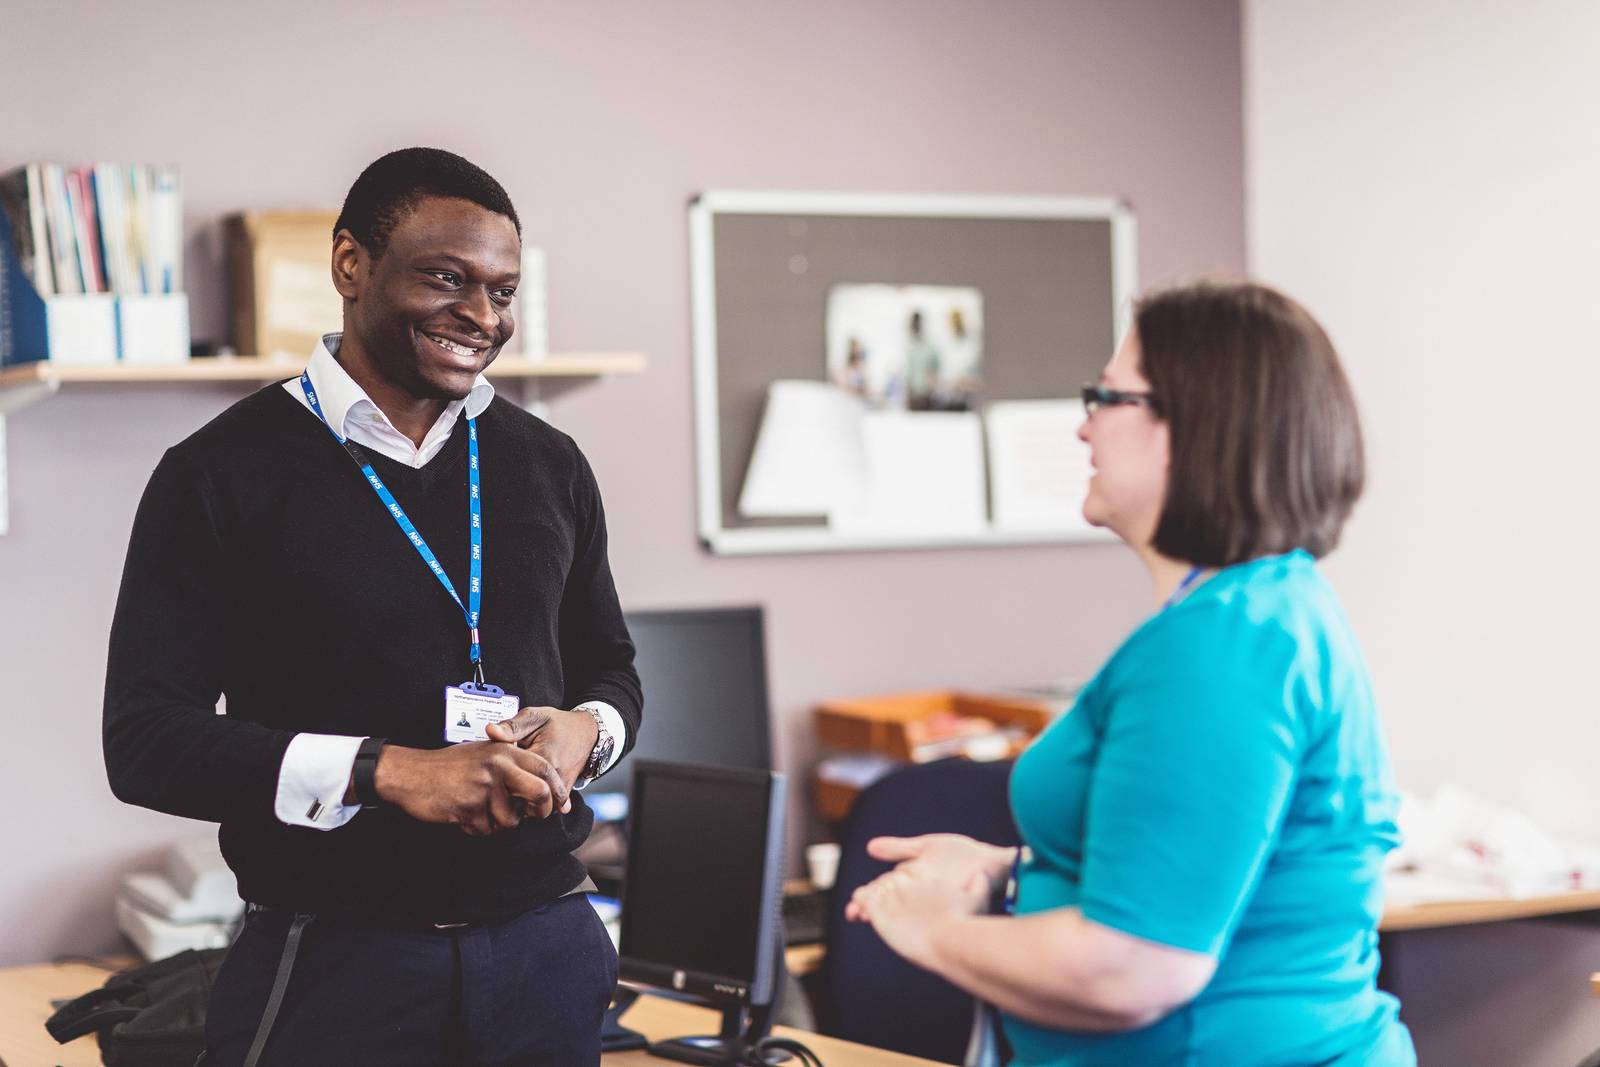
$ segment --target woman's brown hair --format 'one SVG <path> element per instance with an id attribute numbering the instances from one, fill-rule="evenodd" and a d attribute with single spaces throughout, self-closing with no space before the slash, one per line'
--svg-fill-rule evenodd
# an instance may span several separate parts
<path id="1" fill-rule="evenodd" d="M 1137 303 L 1135 319 L 1144 375 L 1169 426 L 1171 459 L 1166 497 L 1152 546 L 1164 556 L 1216 568 L 1301 547 L 1319 559 L 1333 549 L 1364 484 L 1365 462 L 1359 418 L 1350 388 L 1327 334 L 1305 309 L 1281 293 L 1253 283 L 1202 283 L 1153 293 Z"/>

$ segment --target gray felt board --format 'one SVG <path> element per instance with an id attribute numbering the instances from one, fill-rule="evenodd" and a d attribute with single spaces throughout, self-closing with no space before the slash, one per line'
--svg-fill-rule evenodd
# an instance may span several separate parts
<path id="1" fill-rule="evenodd" d="M 829 291 L 838 284 L 975 286 L 983 295 L 982 401 L 1073 397 L 1083 383 L 1096 380 L 1115 343 L 1111 222 L 1107 219 L 939 218 L 717 213 L 713 225 L 722 519 L 724 528 L 808 524 L 795 519 L 769 520 L 740 517 L 736 504 L 754 444 L 769 383 L 778 379 L 825 380 L 825 311 Z M 805 258 L 802 273 L 791 269 L 797 255 Z"/>

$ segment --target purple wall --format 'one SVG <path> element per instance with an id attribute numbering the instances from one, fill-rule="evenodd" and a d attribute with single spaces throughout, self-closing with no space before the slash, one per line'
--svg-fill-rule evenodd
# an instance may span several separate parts
<path id="1" fill-rule="evenodd" d="M 759 602 L 767 606 L 776 743 L 783 766 L 802 778 L 812 762 L 808 709 L 821 698 L 911 687 L 1031 681 L 1090 672 L 1145 611 L 1148 593 L 1132 557 L 1116 546 L 1024 548 L 741 559 L 710 558 L 696 546 L 685 202 L 705 187 L 1127 196 L 1139 212 L 1142 281 L 1244 267 L 1240 28 L 1237 2 L 867 2 L 784 5 L 702 1 L 668 4 L 312 3 L 29 6 L 25 20 L 7 19 L 0 96 L 8 102 L 0 169 L 31 160 L 171 160 L 184 168 L 195 335 L 216 337 L 224 328 L 218 218 L 242 208 L 335 207 L 359 168 L 385 150 L 413 142 L 457 149 L 501 178 L 520 207 L 529 240 L 549 251 L 552 346 L 559 349 L 636 349 L 651 357 L 647 375 L 594 385 L 558 400 L 552 417 L 588 451 L 607 498 L 617 579 L 628 608 Z M 118 875 L 148 864 L 164 843 L 202 827 L 117 804 L 104 784 L 98 729 L 105 640 L 129 525 L 142 485 L 161 452 L 243 393 L 243 389 L 79 387 L 10 418 L 13 533 L 0 540 L 0 707 L 14 725 L 0 768 L 0 965 L 116 946 L 108 901 Z"/>

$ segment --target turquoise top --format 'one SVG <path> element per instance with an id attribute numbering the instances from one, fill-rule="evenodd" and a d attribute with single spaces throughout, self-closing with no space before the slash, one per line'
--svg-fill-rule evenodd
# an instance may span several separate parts
<path id="1" fill-rule="evenodd" d="M 1006 1016 L 1005 1028 L 1020 1065 L 1118 1064 L 1247 1067 L 1299 1064 L 1415 1067 L 1415 1054 L 1394 998 L 1375 989 L 1382 857 L 1398 843 L 1396 794 L 1367 670 L 1341 606 L 1307 554 L 1299 551 L 1224 568 L 1136 629 L 1080 694 L 1072 711 L 1051 725 L 1017 761 L 1010 797 L 1021 838 L 1029 846 L 1018 882 L 1018 914 L 1077 906 L 1088 919 L 1139 938 L 1212 956 L 1219 962 L 1213 979 L 1192 1001 L 1145 1028 L 1111 1035 L 1056 1031 Z"/>

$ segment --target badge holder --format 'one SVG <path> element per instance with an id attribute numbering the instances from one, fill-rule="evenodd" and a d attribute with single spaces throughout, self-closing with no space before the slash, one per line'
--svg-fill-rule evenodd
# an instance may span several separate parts
<path id="1" fill-rule="evenodd" d="M 486 730 L 487 726 L 515 717 L 520 705 L 519 697 L 505 693 L 503 689 L 485 682 L 480 668 L 475 668 L 475 678 L 458 686 L 445 687 L 445 741 L 452 743 L 463 743 L 489 740 Z"/>

